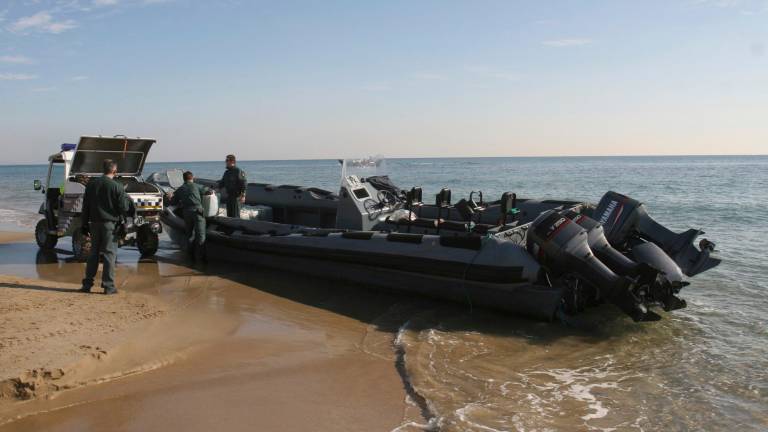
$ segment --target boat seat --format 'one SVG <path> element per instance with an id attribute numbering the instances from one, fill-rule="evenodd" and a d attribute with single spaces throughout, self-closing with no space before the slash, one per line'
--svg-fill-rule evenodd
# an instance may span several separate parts
<path id="1" fill-rule="evenodd" d="M 448 188 L 443 188 L 436 196 L 436 206 L 440 208 L 445 208 L 450 207 L 451 203 L 451 190 Z"/>
<path id="2" fill-rule="evenodd" d="M 443 188 L 435 197 L 435 204 L 437 208 L 437 219 L 442 221 L 443 217 L 442 211 L 445 210 L 447 214 L 446 217 L 450 217 L 451 197 L 451 190 L 448 188 Z M 437 227 L 438 234 L 441 227 L 439 223 Z"/>
<path id="3" fill-rule="evenodd" d="M 419 187 L 413 187 L 410 191 L 406 191 L 405 196 L 405 208 L 411 212 L 413 212 L 415 208 L 420 210 L 421 206 L 423 206 L 422 197 L 422 189 Z"/>
<path id="4" fill-rule="evenodd" d="M 396 224 L 399 228 L 401 224 L 407 227 L 409 233 L 412 226 L 415 226 L 412 219 L 415 212 L 417 216 L 417 220 L 420 216 L 421 212 L 421 207 L 423 206 L 422 197 L 423 196 L 421 187 L 412 187 L 410 191 L 405 191 L 405 208 L 409 213 L 409 220 L 401 220 L 397 222 L 393 222 L 388 219 L 387 222 Z"/>
<path id="5" fill-rule="evenodd" d="M 421 187 L 413 187 L 411 190 L 406 192 L 406 200 L 408 204 L 421 204 L 422 202 L 423 192 Z"/>
<path id="6" fill-rule="evenodd" d="M 469 196 L 468 203 L 472 209 L 476 211 L 476 212 L 480 212 L 484 211 L 486 207 L 483 198 L 483 191 L 472 191 Z M 475 201 L 474 196 L 476 192 L 479 197 L 480 201 L 479 203 Z"/>
<path id="7" fill-rule="evenodd" d="M 507 220 L 514 221 L 517 219 L 520 210 L 516 207 L 517 203 L 517 198 L 515 193 L 509 192 L 503 192 L 500 202 L 500 213 L 501 218 L 500 223 L 503 225 L 507 224 Z"/>
<path id="8" fill-rule="evenodd" d="M 439 221 L 438 219 L 421 218 L 417 218 L 409 223 L 407 221 L 405 225 L 410 225 L 415 227 L 426 228 L 432 228 L 434 229 L 438 227 Z"/>
<path id="9" fill-rule="evenodd" d="M 401 226 L 408 226 L 421 228 L 425 228 L 436 229 L 438 225 L 439 221 L 437 219 L 421 218 L 417 218 L 410 221 L 406 219 L 394 220 L 387 218 L 385 222 L 389 224 Z"/>
<path id="10" fill-rule="evenodd" d="M 468 221 L 472 221 L 475 214 L 475 209 L 470 203 L 470 202 L 465 199 L 462 199 L 456 203 L 454 207 L 459 213 L 463 220 Z"/>
<path id="11" fill-rule="evenodd" d="M 482 217 L 482 213 L 485 211 L 486 207 L 474 201 L 473 196 L 475 192 L 471 192 L 469 200 L 463 198 L 453 206 L 459 213 L 463 220 L 467 221 L 470 224 L 475 221 L 479 222 L 467 227 L 467 231 L 472 231 L 479 234 L 485 234 L 496 225 L 484 224 L 479 223 Z M 482 192 L 479 192 L 481 199 L 482 204 Z"/>

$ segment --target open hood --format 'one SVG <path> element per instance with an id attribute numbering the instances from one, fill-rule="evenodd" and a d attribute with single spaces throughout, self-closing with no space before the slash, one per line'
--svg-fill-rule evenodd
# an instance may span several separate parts
<path id="1" fill-rule="evenodd" d="M 141 174 L 146 159 L 151 146 L 155 143 L 155 139 L 138 138 L 82 136 L 75 151 L 70 173 L 72 175 L 102 175 L 102 164 L 104 159 L 113 159 L 118 165 L 117 176 L 136 176 Z"/>

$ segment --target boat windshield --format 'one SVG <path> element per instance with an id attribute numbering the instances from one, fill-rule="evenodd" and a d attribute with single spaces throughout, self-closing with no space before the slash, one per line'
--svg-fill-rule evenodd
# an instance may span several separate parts
<path id="1" fill-rule="evenodd" d="M 382 156 L 379 155 L 356 159 L 352 158 L 348 159 L 340 159 L 339 161 L 342 165 L 341 174 L 342 180 L 351 175 L 354 175 L 360 178 L 364 178 L 376 176 L 382 176 L 388 174 L 386 163 L 386 159 Z"/>
<path id="2" fill-rule="evenodd" d="M 152 173 L 148 178 L 147 181 L 163 187 L 169 187 L 174 190 L 180 187 L 183 183 L 183 177 L 182 170 L 178 169 L 169 169 L 169 170 Z"/>

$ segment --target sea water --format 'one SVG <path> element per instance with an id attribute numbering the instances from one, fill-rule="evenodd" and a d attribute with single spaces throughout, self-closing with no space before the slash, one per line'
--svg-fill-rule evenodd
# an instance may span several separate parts
<path id="1" fill-rule="evenodd" d="M 768 156 L 632 157 L 388 159 L 385 170 L 399 187 L 422 186 L 426 201 L 443 187 L 451 187 L 455 201 L 481 189 L 486 200 L 496 200 L 507 190 L 521 197 L 572 199 L 597 202 L 608 189 L 624 193 L 645 203 L 650 214 L 659 222 L 678 232 L 691 228 L 704 228 L 705 237 L 716 243 L 721 266 L 691 279 L 692 285 L 682 291 L 689 308 L 666 314 L 661 322 L 637 324 L 615 312 L 610 306 L 591 311 L 580 324 L 542 323 L 471 308 L 467 305 L 398 305 L 385 320 L 400 322 L 390 348 L 397 352 L 411 403 L 418 406 L 419 417 L 406 420 L 398 430 L 440 429 L 445 430 L 768 430 L 768 228 Z M 0 166 L 0 227 L 32 231 L 43 196 L 31 188 L 34 178 L 45 181 L 47 166 Z M 240 161 L 252 182 L 313 186 L 338 191 L 341 170 L 337 160 L 306 160 L 302 161 Z M 183 163 L 147 163 L 145 173 L 171 168 L 189 169 L 202 178 L 219 178 L 224 162 L 187 162 Z"/>

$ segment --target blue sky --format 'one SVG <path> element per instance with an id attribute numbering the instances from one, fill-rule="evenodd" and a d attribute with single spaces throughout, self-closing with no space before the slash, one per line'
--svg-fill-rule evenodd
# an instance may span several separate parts
<path id="1" fill-rule="evenodd" d="M 161 0 L 102 0 L 0 1 L 0 163 L 40 163 L 62 142 L 71 142 L 83 134 L 149 136 L 159 139 L 152 160 L 217 160 L 230 151 L 245 159 L 325 158 L 383 154 L 394 157 L 427 156 L 623 155 L 642 154 L 767 154 L 768 145 L 768 0 L 598 1 L 519 2 L 511 1 L 405 1 L 292 2 Z"/>

